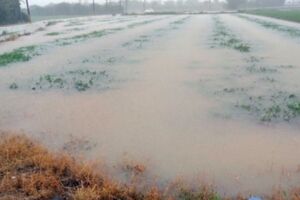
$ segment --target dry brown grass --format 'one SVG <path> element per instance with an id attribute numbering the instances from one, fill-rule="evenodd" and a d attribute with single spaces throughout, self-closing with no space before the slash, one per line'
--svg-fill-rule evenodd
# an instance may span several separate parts
<path id="1" fill-rule="evenodd" d="M 0 199 L 54 199 L 52 198 L 62 199 L 140 199 L 140 194 L 126 186 L 120 186 L 116 183 L 111 182 L 93 170 L 93 166 L 81 163 L 77 163 L 74 159 L 67 155 L 59 155 L 48 152 L 45 148 L 24 136 L 6 136 L 1 139 L 0 146 Z"/>
<path id="2" fill-rule="evenodd" d="M 0 144 L 0 200 L 17 199 L 40 200 L 48 199 L 63 200 L 61 199 L 86 200 L 150 200 L 175 199 L 174 193 L 166 190 L 160 190 L 156 187 L 148 186 L 142 189 L 137 189 L 136 185 L 131 182 L 127 185 L 118 183 L 110 180 L 101 174 L 96 173 L 93 166 L 75 161 L 71 156 L 64 154 L 55 154 L 47 150 L 42 146 L 23 135 L 16 135 L 10 136 L 7 134 L 1 137 Z M 141 165 L 137 165 L 125 164 L 126 171 L 130 171 L 134 180 L 145 171 L 145 166 Z"/>
<path id="3" fill-rule="evenodd" d="M 23 135 L 17 135 L 7 134 L 1 135 L 0 144 L 0 200 L 15 200 L 19 199 L 30 200 L 61 200 L 65 199 L 76 200 L 218 200 L 222 199 L 212 189 L 212 187 L 202 187 L 196 190 L 188 188 L 178 181 L 169 184 L 165 187 L 161 187 L 148 185 L 142 189 L 136 186 L 136 176 L 140 176 L 146 169 L 144 165 L 125 164 L 125 171 L 131 171 L 135 183 L 121 184 L 111 180 L 101 173 L 95 171 L 95 166 L 76 161 L 73 157 L 61 153 L 57 154 L 50 152 L 42 146 Z M 283 200 L 287 199 L 296 200 L 300 200 L 300 189 L 294 189 L 288 194 L 279 190 L 264 199 Z M 241 195 L 231 199 L 245 199 Z"/>

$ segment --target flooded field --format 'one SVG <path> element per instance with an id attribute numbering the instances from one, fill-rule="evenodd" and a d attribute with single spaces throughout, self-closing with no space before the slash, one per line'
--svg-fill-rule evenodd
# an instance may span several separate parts
<path id="1" fill-rule="evenodd" d="M 3 131 L 23 132 L 38 139 L 53 150 L 63 149 L 86 158 L 104 160 L 111 169 L 123 161 L 143 163 L 151 175 L 162 181 L 181 178 L 190 182 L 199 181 L 214 185 L 221 194 L 234 195 L 238 193 L 249 194 L 265 194 L 277 187 L 289 189 L 300 185 L 300 133 L 299 129 L 300 109 L 300 24 L 247 15 L 221 15 L 113 16 L 73 18 L 64 20 L 42 21 L 27 25 L 0 27 L 0 126 Z"/>

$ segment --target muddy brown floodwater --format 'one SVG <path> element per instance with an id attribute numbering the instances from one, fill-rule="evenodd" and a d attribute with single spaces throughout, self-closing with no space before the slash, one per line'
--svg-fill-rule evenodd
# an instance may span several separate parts
<path id="1" fill-rule="evenodd" d="M 9 64 L 0 68 L 0 126 L 2 130 L 21 131 L 37 138 L 54 149 L 60 149 L 73 138 L 86 141 L 89 146 L 85 148 L 78 147 L 79 153 L 91 159 L 104 159 L 109 166 L 113 166 L 124 158 L 145 163 L 150 171 L 162 179 L 174 179 L 178 177 L 188 180 L 203 180 L 216 186 L 219 191 L 224 194 L 248 193 L 263 194 L 269 192 L 275 187 L 290 188 L 300 184 L 299 173 L 300 134 L 298 120 L 290 121 L 262 122 L 249 113 L 235 111 L 235 107 L 227 106 L 227 102 L 239 101 L 239 95 L 226 96 L 214 95 L 215 91 L 228 87 L 258 88 L 273 87 L 263 83 L 258 85 L 254 80 L 257 76 L 241 73 L 248 57 L 263 57 L 265 65 L 292 65 L 294 71 L 283 71 L 273 77 L 281 82 L 275 86 L 299 96 L 300 40 L 267 29 L 259 25 L 233 15 L 223 15 L 217 16 L 234 34 L 251 45 L 251 52 L 244 53 L 224 47 L 211 48 L 214 25 L 213 16 L 209 15 L 193 16 L 172 16 L 126 17 L 126 22 L 118 22 L 122 17 L 114 19 L 115 23 L 102 21 L 96 17 L 91 20 L 80 18 L 85 26 L 96 24 L 98 29 L 113 27 L 125 27 L 129 24 L 153 19 L 150 23 L 139 24 L 99 38 L 92 38 L 66 46 L 51 46 L 27 62 Z M 65 74 L 59 77 L 67 77 L 70 70 L 102 70 L 108 74 L 109 81 L 99 83 L 105 85 L 104 89 L 91 88 L 85 92 L 70 88 L 33 89 L 34 83 L 47 74 Z M 51 37 L 38 32 L 29 36 L 25 36 L 13 41 L 0 44 L 1 54 L 14 48 L 31 44 L 40 45 L 51 41 Z M 48 32 L 54 31 L 62 32 L 71 27 L 63 26 L 71 22 L 66 20 L 54 26 Z M 94 26 L 78 32 L 83 33 L 97 30 Z M 10 89 L 9 85 L 15 82 L 19 88 Z M 52 40 L 60 38 L 66 36 L 54 36 Z"/>

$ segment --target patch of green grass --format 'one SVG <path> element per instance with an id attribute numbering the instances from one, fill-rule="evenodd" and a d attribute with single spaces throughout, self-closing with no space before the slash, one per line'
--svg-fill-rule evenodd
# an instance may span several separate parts
<path id="1" fill-rule="evenodd" d="M 300 115 L 300 101 L 296 101 L 298 102 L 293 102 L 288 104 L 287 107 L 295 114 Z"/>
<path id="2" fill-rule="evenodd" d="M 0 55 L 0 66 L 5 66 L 12 63 L 20 62 L 24 62 L 28 61 L 34 56 L 38 55 L 37 48 L 37 46 L 30 46 L 26 47 L 23 47 L 19 48 L 7 53 L 1 54 Z"/>
<path id="3" fill-rule="evenodd" d="M 297 22 L 300 22 L 300 9 L 289 9 L 291 10 L 285 9 L 255 9 L 257 10 L 253 10 L 245 11 L 245 13 L 257 15 L 270 17 L 285 20 Z"/>
<path id="4" fill-rule="evenodd" d="M 249 44 L 244 42 L 231 32 L 225 25 L 218 17 L 215 17 L 213 18 L 215 25 L 213 37 L 213 42 L 218 45 L 222 47 L 225 47 L 237 50 L 238 51 L 243 53 L 250 52 L 250 46 Z"/>
<path id="5" fill-rule="evenodd" d="M 46 34 L 48 36 L 56 36 L 62 34 L 59 32 L 51 32 Z"/>

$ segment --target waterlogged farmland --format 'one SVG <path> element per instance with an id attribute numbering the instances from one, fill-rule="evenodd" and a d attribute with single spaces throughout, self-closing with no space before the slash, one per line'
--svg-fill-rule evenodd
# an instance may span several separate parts
<path id="1" fill-rule="evenodd" d="M 300 26 L 294 23 L 248 15 L 224 15 L 110 16 L 73 18 L 69 19 L 37 22 L 27 25 L 0 27 L 0 126 L 3 131 L 23 132 L 35 138 L 54 150 L 64 150 L 74 155 L 93 160 L 104 160 L 116 180 L 123 181 L 127 168 L 121 174 L 118 167 L 120 162 L 131 163 L 141 163 L 146 166 L 147 176 L 151 177 L 163 185 L 165 181 L 182 180 L 192 184 L 198 182 L 211 185 L 222 195 L 249 194 L 266 194 L 279 187 L 287 191 L 300 185 L 299 159 L 300 145 L 299 123 L 300 119 L 300 84 L 299 80 L 300 68 Z"/>

